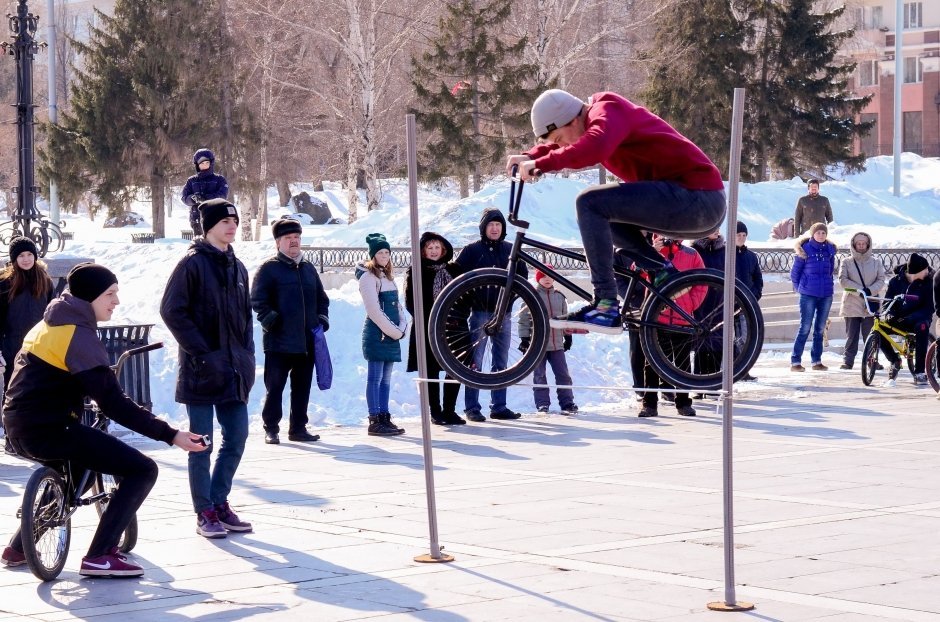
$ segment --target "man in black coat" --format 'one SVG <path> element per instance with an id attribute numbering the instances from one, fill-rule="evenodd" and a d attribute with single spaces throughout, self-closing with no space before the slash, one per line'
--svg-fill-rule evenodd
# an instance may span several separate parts
<path id="1" fill-rule="evenodd" d="M 924 385 L 928 382 L 925 371 L 925 362 L 926 352 L 929 345 L 929 333 L 935 312 L 933 285 L 934 273 L 925 257 L 915 252 L 910 255 L 908 262 L 895 268 L 895 275 L 888 283 L 885 297 L 889 299 L 899 295 L 907 295 L 905 299 L 893 305 L 885 321 L 892 326 L 915 334 L 914 381 L 916 385 Z M 892 364 L 888 372 L 889 380 L 895 380 L 901 367 L 901 358 L 882 336 L 880 340 L 881 350 Z"/>
<path id="2" fill-rule="evenodd" d="M 179 368 L 175 400 L 185 405 L 189 416 L 189 431 L 213 437 L 213 409 L 222 429 L 222 440 L 215 466 L 210 475 L 210 456 L 212 450 L 190 455 L 188 464 L 190 487 L 197 520 L 196 532 L 208 538 L 223 538 L 227 531 L 251 532 L 251 524 L 240 520 L 228 503 L 235 472 L 240 462 L 248 435 L 247 401 L 255 378 L 255 362 L 252 321 L 247 270 L 235 256 L 231 244 L 238 231 L 239 216 L 236 207 L 225 199 L 212 199 L 199 204 L 201 222 L 205 229 L 205 238 L 194 242 L 171 274 L 164 293 L 160 314 L 179 346 Z"/>
<path id="3" fill-rule="evenodd" d="M 479 226 L 481 239 L 464 247 L 455 262 L 463 272 L 488 267 L 507 268 L 512 247 L 506 240 L 506 220 L 498 208 L 488 208 L 483 211 Z M 470 316 L 470 329 L 474 336 L 474 341 L 478 343 L 474 355 L 474 363 L 481 366 L 488 337 L 481 336 L 482 328 L 489 320 L 496 307 L 498 293 L 494 290 L 485 297 L 477 301 Z M 492 372 L 504 369 L 508 361 L 511 329 L 509 312 L 507 313 L 502 326 L 497 334 L 493 336 L 492 357 Z M 491 390 L 490 417 L 499 420 L 517 419 L 521 416 L 506 407 L 506 389 Z M 479 389 L 465 387 L 465 413 L 468 419 L 475 422 L 482 422 L 486 420 L 479 401 Z M 525 265 L 520 260 L 516 271 L 524 278 L 528 277 Z"/>
<path id="4" fill-rule="evenodd" d="M 304 259 L 301 247 L 302 228 L 300 223 L 289 218 L 274 221 L 272 229 L 278 251 L 276 255 L 263 263 L 255 274 L 251 290 L 251 303 L 263 330 L 263 347 L 265 354 L 264 384 L 267 392 L 262 410 L 266 444 L 279 444 L 279 424 L 283 416 L 282 395 L 289 375 L 291 383 L 288 438 L 292 441 L 311 442 L 319 440 L 319 436 L 309 433 L 306 428 L 308 421 L 307 411 L 315 363 L 313 331 L 318 326 L 322 326 L 324 331 L 329 328 L 329 299 L 314 266 Z"/>

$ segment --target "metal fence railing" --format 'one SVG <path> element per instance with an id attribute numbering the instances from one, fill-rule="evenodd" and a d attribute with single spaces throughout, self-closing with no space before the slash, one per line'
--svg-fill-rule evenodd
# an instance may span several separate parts
<path id="1" fill-rule="evenodd" d="M 304 247 L 304 257 L 316 266 L 319 272 L 332 271 L 348 271 L 369 258 L 366 248 L 316 247 Z M 886 249 L 874 251 L 874 255 L 880 259 L 888 272 L 892 271 L 896 266 L 905 263 L 912 252 L 916 252 L 925 257 L 933 269 L 940 269 L 940 249 Z M 762 272 L 768 273 L 790 273 L 795 257 L 793 249 L 770 249 L 750 248 L 757 254 Z M 568 271 L 587 270 L 586 263 L 553 253 L 532 248 L 525 250 L 543 262 L 551 263 L 556 269 Z M 410 248 L 391 248 L 392 265 L 397 268 L 407 268 L 412 264 Z M 850 256 L 849 250 L 839 250 L 838 262 Z M 565 250 L 577 253 L 584 253 L 582 248 L 566 247 Z M 455 249 L 455 258 L 461 250 Z"/>

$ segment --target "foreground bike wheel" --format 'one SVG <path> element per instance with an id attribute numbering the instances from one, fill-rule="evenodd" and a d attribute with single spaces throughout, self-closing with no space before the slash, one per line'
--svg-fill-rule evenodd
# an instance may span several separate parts
<path id="1" fill-rule="evenodd" d="M 872 331 L 866 339 L 864 343 L 862 354 L 861 368 L 862 380 L 865 386 L 869 386 L 872 384 L 874 377 L 879 365 L 878 360 L 880 349 L 880 335 L 876 332 Z"/>
<path id="2" fill-rule="evenodd" d="M 930 345 L 927 350 L 925 361 L 925 370 L 929 384 L 935 392 L 940 392 L 940 369 L 937 368 L 940 363 L 938 360 L 938 341 L 933 341 Z"/>
<path id="3" fill-rule="evenodd" d="M 53 581 L 61 572 L 66 561 L 70 545 L 71 527 L 70 517 L 67 517 L 67 493 L 64 481 L 60 473 L 51 467 L 40 467 L 28 480 L 24 494 L 21 518 L 21 536 L 23 551 L 28 567 L 35 576 L 43 581 Z"/>
<path id="4" fill-rule="evenodd" d="M 720 272 L 706 270 L 691 270 L 677 275 L 660 287 L 660 296 L 650 295 L 641 311 L 640 342 L 647 360 L 661 378 L 678 389 L 699 390 L 718 390 L 722 383 L 722 347 L 724 335 L 724 279 Z M 732 332 L 734 341 L 733 378 L 737 380 L 744 376 L 757 360 L 763 343 L 763 318 L 756 299 L 739 281 L 735 289 Z"/>
<path id="5" fill-rule="evenodd" d="M 521 276 L 516 275 L 511 288 L 509 305 L 501 327 L 489 324 L 490 315 L 484 309 L 493 307 L 500 294 L 507 288 L 507 271 L 493 268 L 471 271 L 454 279 L 441 293 L 433 305 L 429 319 L 429 336 L 431 350 L 443 369 L 460 382 L 473 388 L 490 390 L 503 388 L 518 382 L 530 374 L 544 354 L 548 331 L 547 313 L 537 293 Z M 530 344 L 524 353 L 519 350 L 523 334 L 527 335 Z M 520 335 L 520 319 L 527 327 Z M 508 342 L 508 353 L 502 353 Z"/>
<path id="6" fill-rule="evenodd" d="M 139 528 L 137 518 L 135 513 L 122 535 L 118 543 L 118 547 L 123 553 L 130 553 L 137 544 Z M 118 484 L 114 476 L 107 474 L 96 473 L 95 477 L 94 494 L 107 493 L 112 494 L 117 488 Z M 107 508 L 110 498 L 104 498 L 95 503 L 99 518 Z"/>

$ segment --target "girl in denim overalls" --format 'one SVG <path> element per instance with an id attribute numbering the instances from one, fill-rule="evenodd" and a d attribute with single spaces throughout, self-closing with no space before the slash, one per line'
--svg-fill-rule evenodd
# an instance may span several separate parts
<path id="1" fill-rule="evenodd" d="M 394 281 L 390 253 L 390 246 L 383 234 L 373 233 L 366 237 L 370 259 L 356 269 L 356 275 L 366 311 L 362 335 L 363 354 L 368 364 L 366 392 L 369 420 L 368 435 L 389 436 L 405 433 L 403 429 L 392 424 L 388 405 L 393 364 L 401 361 L 400 341 L 406 335 L 407 323 L 399 303 L 397 286 Z"/>

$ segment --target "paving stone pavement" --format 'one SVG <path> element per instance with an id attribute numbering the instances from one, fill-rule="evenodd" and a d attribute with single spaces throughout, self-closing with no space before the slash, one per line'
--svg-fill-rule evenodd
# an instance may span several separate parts
<path id="1" fill-rule="evenodd" d="M 780 360 L 763 360 L 754 371 L 761 381 L 741 385 L 735 400 L 735 570 L 737 599 L 757 605 L 751 613 L 710 612 L 705 604 L 725 599 L 720 418 L 714 401 L 697 402 L 699 417 L 679 418 L 671 406 L 661 405 L 658 419 L 638 419 L 632 394 L 611 392 L 609 404 L 584 407 L 577 416 L 528 414 L 521 420 L 432 429 L 440 541 L 456 561 L 446 564 L 418 564 L 412 558 L 430 550 L 419 421 L 406 421 L 406 436 L 374 439 L 357 427 L 322 429 L 320 443 L 264 445 L 261 429 L 253 429 L 231 501 L 256 532 L 212 541 L 197 536 L 189 499 L 185 455 L 179 450 L 141 444 L 161 465 L 160 480 L 139 513 L 141 540 L 131 557 L 148 569 L 143 579 L 84 579 L 76 573 L 97 518 L 88 508 L 76 514 L 69 562 L 58 581 L 42 584 L 25 569 L 0 569 L 0 620 L 177 621 L 295 620 L 470 621 L 511 620 L 722 621 L 825 621 L 940 620 L 940 580 L 937 561 L 940 544 L 940 404 L 929 389 L 916 388 L 903 376 L 896 387 L 862 387 L 858 371 L 792 374 Z M 0 528 L 5 538 L 16 526 L 15 514 L 30 468 L 27 463 L 4 456 L 0 460 Z"/>

